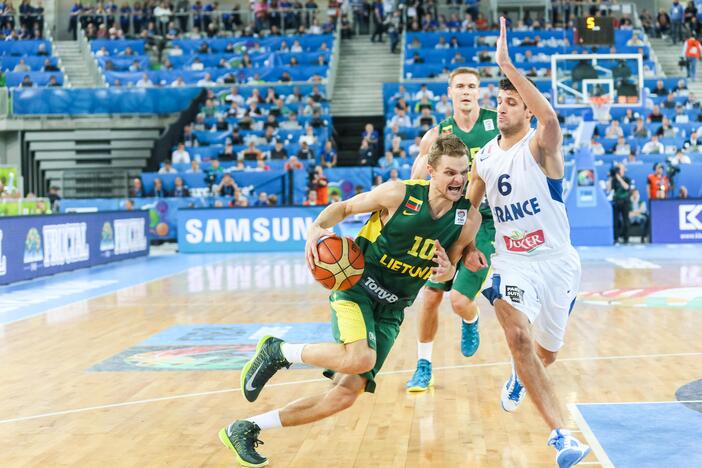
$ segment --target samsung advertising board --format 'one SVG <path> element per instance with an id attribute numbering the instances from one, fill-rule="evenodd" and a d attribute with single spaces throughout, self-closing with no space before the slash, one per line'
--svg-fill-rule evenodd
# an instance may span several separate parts
<path id="1" fill-rule="evenodd" d="M 183 209 L 178 210 L 178 243 L 180 252 L 189 253 L 202 253 L 215 252 L 220 253 L 243 252 L 302 251 L 305 246 L 307 229 L 324 207 L 310 206 L 299 207 L 227 208 Z"/>
<path id="2" fill-rule="evenodd" d="M 64 215 L 30 216 L 4 217 L 0 219 L 0 284 L 6 284 L 61 272 L 98 265 L 128 258 L 149 255 L 148 228 L 148 214 L 144 212 L 100 212 Z"/>
<path id="3" fill-rule="evenodd" d="M 676 200 L 652 200 L 651 205 L 651 226 L 653 243 L 702 243 L 702 199 L 695 200 L 683 199 Z"/>

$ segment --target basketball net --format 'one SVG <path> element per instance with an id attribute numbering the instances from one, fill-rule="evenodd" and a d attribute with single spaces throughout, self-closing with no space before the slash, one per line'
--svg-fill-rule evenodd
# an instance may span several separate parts
<path id="1" fill-rule="evenodd" d="M 601 123 L 608 123 L 611 119 L 610 109 L 611 107 L 610 97 L 606 95 L 601 96 L 589 96 L 588 98 L 590 105 L 593 112 L 593 119 Z"/>

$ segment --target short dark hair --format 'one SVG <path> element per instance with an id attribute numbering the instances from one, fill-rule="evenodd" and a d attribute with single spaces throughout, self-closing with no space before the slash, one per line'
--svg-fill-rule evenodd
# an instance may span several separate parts
<path id="1" fill-rule="evenodd" d="M 516 88 L 512 82 L 507 78 L 504 78 L 500 80 L 499 85 L 499 89 L 501 90 L 510 91 L 517 91 Z M 536 86 L 535 82 L 528 77 L 524 77 L 533 85 Z"/>

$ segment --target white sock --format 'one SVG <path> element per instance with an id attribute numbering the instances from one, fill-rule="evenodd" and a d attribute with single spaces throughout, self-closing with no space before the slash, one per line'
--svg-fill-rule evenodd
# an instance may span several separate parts
<path id="1" fill-rule="evenodd" d="M 433 341 L 425 343 L 418 342 L 418 359 L 424 359 L 430 362 L 432 359 Z"/>
<path id="2" fill-rule="evenodd" d="M 478 312 L 473 320 L 469 321 L 462 319 L 466 324 L 472 324 L 476 322 L 478 320 L 479 316 L 479 310 Z"/>
<path id="3" fill-rule="evenodd" d="M 282 425 L 279 414 L 280 410 L 277 409 L 272 411 L 245 419 L 258 425 L 261 430 L 280 428 Z"/>
<path id="4" fill-rule="evenodd" d="M 559 428 L 555 428 L 557 429 L 553 429 L 551 433 L 550 432 L 549 440 L 555 437 L 557 437 L 558 433 L 563 436 L 570 436 L 571 434 L 570 430 Z"/>
<path id="5" fill-rule="evenodd" d="M 303 349 L 307 344 L 301 344 L 283 343 L 281 346 L 281 351 L 286 360 L 292 364 L 296 364 L 303 363 L 302 359 L 302 355 Z"/>

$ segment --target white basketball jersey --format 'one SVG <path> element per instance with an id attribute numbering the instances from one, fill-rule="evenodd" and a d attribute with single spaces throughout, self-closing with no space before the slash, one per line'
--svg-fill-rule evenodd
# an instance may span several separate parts
<path id="1" fill-rule="evenodd" d="M 492 211 L 496 230 L 495 246 L 496 254 L 501 255 L 528 257 L 539 257 L 562 252 L 570 248 L 570 229 L 563 200 L 562 187 L 562 179 L 551 179 L 546 176 L 532 155 L 528 144 L 535 134 L 535 130 L 531 129 L 525 137 L 507 151 L 503 151 L 498 144 L 498 137 L 492 140 L 477 153 L 474 160 L 479 177 L 485 182 L 487 198 Z"/>

